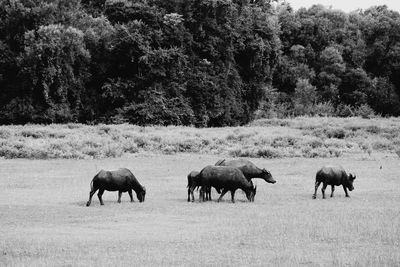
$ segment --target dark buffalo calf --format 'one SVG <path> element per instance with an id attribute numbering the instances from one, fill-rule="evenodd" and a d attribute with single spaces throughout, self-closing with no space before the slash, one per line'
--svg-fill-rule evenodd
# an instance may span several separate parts
<path id="1" fill-rule="evenodd" d="M 193 195 L 194 190 L 200 186 L 201 186 L 201 184 L 199 178 L 199 172 L 197 171 L 193 171 L 189 173 L 187 177 L 188 181 L 188 186 L 187 184 L 188 192 L 188 197 L 187 201 L 190 202 L 190 195 L 192 198 L 192 202 L 194 202 L 194 193 Z M 211 200 L 211 187 L 208 187 L 205 191 L 206 196 L 205 197 L 206 200 Z M 222 192 L 218 189 L 216 189 L 218 193 Z"/>
<path id="2" fill-rule="evenodd" d="M 315 187 L 315 191 L 313 195 L 313 199 L 316 199 L 317 190 L 320 184 L 323 183 L 323 186 L 321 190 L 323 198 L 325 199 L 325 190 L 328 185 L 331 185 L 331 197 L 333 197 L 334 190 L 334 186 L 342 185 L 345 193 L 345 197 L 349 197 L 347 190 L 348 188 L 350 191 L 354 190 L 353 182 L 356 178 L 356 176 L 351 174 L 347 174 L 344 169 L 340 166 L 324 166 L 317 172 L 316 176 Z"/>
<path id="3" fill-rule="evenodd" d="M 200 183 L 199 183 L 197 178 L 199 174 L 199 172 L 197 171 L 193 171 L 189 173 L 187 177 L 188 181 L 188 186 L 187 184 L 188 192 L 188 197 L 187 201 L 189 202 L 190 200 L 190 195 L 192 198 L 192 202 L 194 201 L 194 197 L 193 192 L 195 188 L 200 186 Z"/>
<path id="4" fill-rule="evenodd" d="M 141 185 L 131 171 L 125 168 L 124 168 L 113 171 L 107 171 L 101 170 L 93 179 L 91 183 L 91 189 L 87 206 L 90 206 L 92 197 L 98 189 L 99 190 L 98 195 L 99 200 L 101 205 L 104 205 L 102 198 L 102 196 L 105 190 L 110 191 L 119 191 L 118 198 L 118 203 L 122 202 L 121 201 L 122 192 L 128 192 L 132 203 L 133 201 L 132 190 L 134 190 L 139 201 L 143 202 L 145 199 L 146 190 L 144 186 Z"/>

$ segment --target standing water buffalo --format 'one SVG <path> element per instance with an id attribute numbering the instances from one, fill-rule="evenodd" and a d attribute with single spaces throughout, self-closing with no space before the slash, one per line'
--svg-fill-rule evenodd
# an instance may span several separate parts
<path id="1" fill-rule="evenodd" d="M 260 178 L 264 180 L 268 183 L 272 183 L 272 184 L 276 183 L 271 174 L 268 170 L 259 168 L 254 164 L 248 160 L 244 159 L 240 159 L 228 160 L 222 159 L 224 160 L 220 160 L 214 165 L 217 166 L 228 166 L 235 167 L 242 171 L 242 172 L 248 181 L 249 181 L 253 178 Z"/>
<path id="2" fill-rule="evenodd" d="M 247 199 L 253 203 L 256 192 L 256 187 L 254 187 L 251 181 L 248 181 L 240 170 L 234 167 L 228 166 L 205 166 L 198 176 L 202 187 L 200 191 L 201 197 L 199 198 L 204 200 L 204 193 L 207 188 L 213 187 L 217 189 L 223 188 L 222 192 L 218 200 L 218 203 L 226 193 L 226 192 L 231 191 L 232 202 L 235 203 L 234 197 L 235 191 L 239 188 L 243 190 L 246 194 Z"/>
<path id="3" fill-rule="evenodd" d="M 342 185 L 345 193 L 345 197 L 349 197 L 347 190 L 348 188 L 351 192 L 354 189 L 353 182 L 356 178 L 356 176 L 351 174 L 348 175 L 345 171 L 341 166 L 324 166 L 317 172 L 316 176 L 315 187 L 315 191 L 313 195 L 313 199 L 316 199 L 317 190 L 320 184 L 323 183 L 323 186 L 321 190 L 323 198 L 325 199 L 325 190 L 327 185 L 331 185 L 331 197 L 333 197 L 334 191 L 334 186 Z"/>
<path id="4" fill-rule="evenodd" d="M 119 191 L 118 198 L 118 203 L 121 203 L 121 198 L 122 192 L 128 192 L 132 203 L 133 201 L 132 190 L 134 190 L 139 201 L 142 202 L 145 200 L 146 188 L 140 184 L 130 170 L 122 168 L 114 171 L 107 171 L 101 170 L 93 179 L 91 183 L 91 189 L 88 202 L 86 206 L 90 206 L 92 197 L 98 189 L 99 190 L 98 195 L 99 200 L 101 205 L 104 205 L 102 197 L 104 190 L 111 191 Z"/>

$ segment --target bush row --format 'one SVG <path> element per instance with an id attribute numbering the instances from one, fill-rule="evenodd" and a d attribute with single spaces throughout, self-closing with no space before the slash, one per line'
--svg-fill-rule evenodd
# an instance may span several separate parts
<path id="1" fill-rule="evenodd" d="M 375 151 L 386 152 L 397 151 L 400 146 L 400 119 L 377 119 L 369 120 L 358 118 L 314 118 L 301 117 L 294 119 L 267 119 L 256 121 L 250 125 L 241 127 L 209 128 L 178 127 L 174 126 L 164 127 L 160 126 L 142 127 L 125 124 L 115 125 L 91 125 L 73 124 L 40 126 L 42 125 L 10 126 L 0 126 L 0 157 L 11 158 L 45 159 L 68 158 L 100 158 L 119 157 L 127 154 L 148 152 L 165 154 L 186 153 L 212 154 L 236 157 L 261 157 L 268 158 L 291 157 L 338 157 L 348 153 L 366 153 L 370 154 Z"/>

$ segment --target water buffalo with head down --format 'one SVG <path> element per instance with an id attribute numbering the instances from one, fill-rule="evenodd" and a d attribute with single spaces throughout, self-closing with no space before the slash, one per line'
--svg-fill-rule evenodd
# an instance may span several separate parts
<path id="1" fill-rule="evenodd" d="M 121 168 L 121 169 L 110 171 L 101 170 L 93 179 L 91 183 L 91 190 L 89 195 L 89 199 L 86 206 L 90 206 L 92 197 L 98 189 L 99 190 L 98 195 L 99 200 L 101 205 L 104 205 L 102 198 L 102 196 L 105 190 L 110 191 L 119 191 L 118 198 L 118 203 L 121 203 L 121 198 L 122 192 L 128 192 L 132 203 L 133 201 L 132 190 L 134 190 L 139 201 L 143 202 L 145 199 L 146 190 L 144 186 L 141 185 L 131 171 L 125 168 Z"/>
<path id="2" fill-rule="evenodd" d="M 333 197 L 334 191 L 334 186 L 342 185 L 345 193 L 345 197 L 349 197 L 347 190 L 348 188 L 350 191 L 354 190 L 353 182 L 356 178 L 356 176 L 352 174 L 347 174 L 344 169 L 340 166 L 324 166 L 317 172 L 316 176 L 315 187 L 315 191 L 313 195 L 313 199 L 316 199 L 317 190 L 320 184 L 323 183 L 323 186 L 321 190 L 323 198 L 325 199 L 325 190 L 328 185 L 331 185 L 331 197 Z"/>
<path id="3" fill-rule="evenodd" d="M 253 178 L 260 178 L 264 180 L 268 183 L 272 183 L 272 184 L 276 183 L 276 182 L 269 171 L 265 169 L 261 169 L 259 168 L 254 164 L 250 161 L 245 159 L 238 159 L 228 160 L 222 159 L 224 160 L 220 160 L 214 165 L 217 166 L 228 166 L 235 167 L 242 171 L 242 172 L 248 181 L 249 181 Z"/>
<path id="4" fill-rule="evenodd" d="M 200 191 L 201 197 L 199 199 L 204 201 L 204 193 L 207 188 L 213 187 L 217 189 L 222 188 L 222 192 L 218 200 L 218 203 L 228 191 L 231 191 L 232 202 L 235 203 L 234 196 L 236 189 L 242 189 L 246 194 L 247 199 L 253 203 L 256 192 L 256 187 L 254 187 L 252 182 L 247 180 L 243 174 L 240 170 L 234 167 L 228 166 L 213 166 L 209 165 L 204 168 L 203 169 L 198 176 L 202 187 Z"/>

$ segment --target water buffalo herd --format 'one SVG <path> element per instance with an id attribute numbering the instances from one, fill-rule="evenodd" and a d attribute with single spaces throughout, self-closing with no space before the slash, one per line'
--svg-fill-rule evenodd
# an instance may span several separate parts
<path id="1" fill-rule="evenodd" d="M 194 190 L 200 188 L 199 198 L 199 202 L 211 200 L 211 189 L 214 188 L 219 195 L 218 203 L 229 190 L 231 193 L 231 201 L 235 202 L 235 193 L 237 189 L 243 190 L 249 202 L 253 202 L 256 194 L 257 188 L 253 185 L 252 178 L 258 178 L 263 179 L 266 183 L 277 183 L 268 170 L 259 168 L 247 159 L 235 159 L 233 160 L 220 160 L 214 165 L 209 165 L 203 168 L 200 172 L 196 171 L 190 172 L 187 177 L 188 181 L 187 187 L 188 191 L 188 196 L 187 201 L 194 201 Z M 104 191 L 118 191 L 118 202 L 121 202 L 121 196 L 123 192 L 128 192 L 132 203 L 133 201 L 132 189 L 135 193 L 140 202 L 145 201 L 146 188 L 140 184 L 130 170 L 123 168 L 113 171 L 108 171 L 102 170 L 93 177 L 91 184 L 91 189 L 87 206 L 90 206 L 93 195 L 99 190 L 98 197 L 101 205 L 104 205 L 102 198 Z M 331 197 L 333 197 L 334 187 L 342 185 L 346 196 L 349 197 L 347 189 L 351 192 L 354 188 L 353 183 L 356 177 L 355 175 L 346 172 L 341 166 L 324 166 L 317 171 L 315 183 L 314 199 L 316 198 L 318 186 L 322 183 L 322 197 L 325 198 L 325 190 L 328 185 L 331 185 Z"/>

